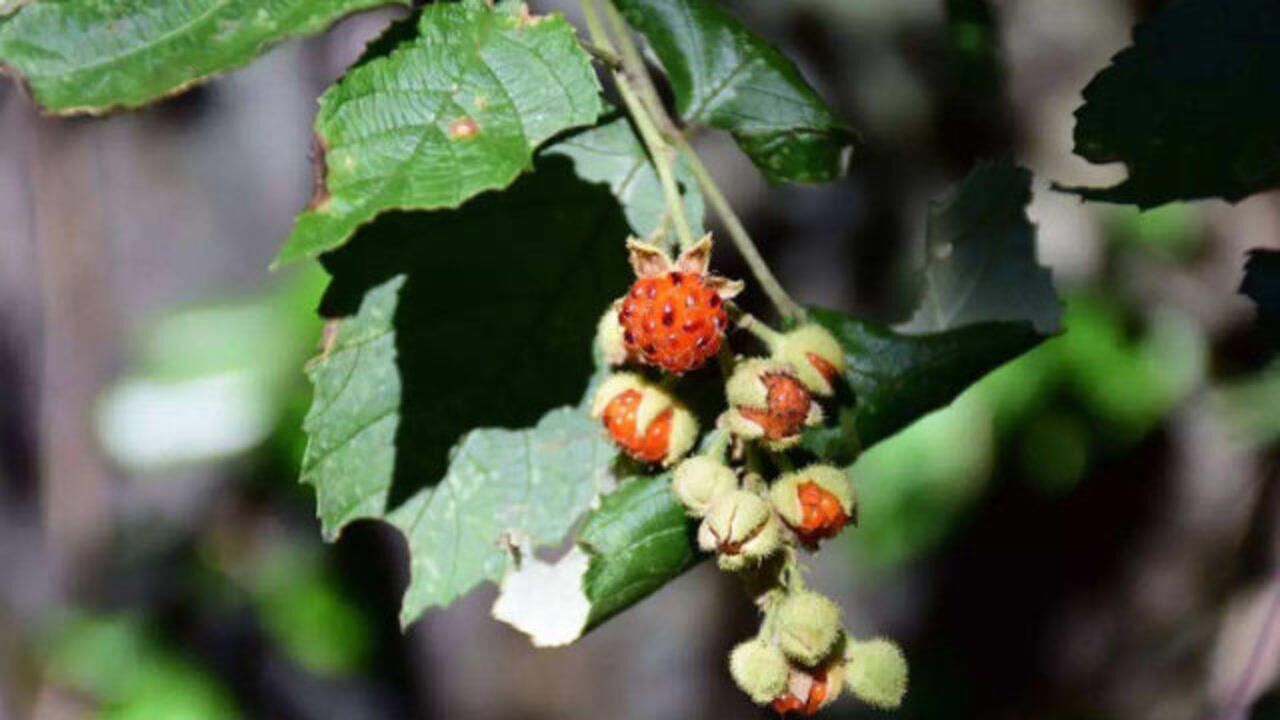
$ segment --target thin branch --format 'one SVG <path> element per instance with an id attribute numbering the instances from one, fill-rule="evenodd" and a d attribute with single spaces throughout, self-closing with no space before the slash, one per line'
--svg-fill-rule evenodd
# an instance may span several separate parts
<path id="1" fill-rule="evenodd" d="M 674 144 L 721 221 L 738 251 L 780 315 L 801 320 L 805 315 L 804 309 L 790 297 L 767 265 L 742 222 L 733 209 L 701 160 L 671 119 L 657 94 L 642 57 L 620 13 L 606 0 L 602 5 L 615 30 L 623 69 L 621 74 L 628 78 L 635 78 L 647 113 L 665 133 L 665 142 Z M 598 14 L 593 21 L 599 26 Z M 588 25 L 593 22 L 589 16 Z"/>
<path id="2" fill-rule="evenodd" d="M 649 110 L 638 95 L 626 70 L 625 53 L 622 57 L 622 69 L 614 69 L 611 76 L 648 152 L 661 186 L 666 204 L 675 226 L 680 247 L 686 249 L 693 246 L 695 239 L 687 219 L 683 201 L 673 171 L 673 162 L 677 152 L 657 130 Z M 600 0 L 579 0 L 586 19 L 592 43 L 609 53 L 617 54 L 617 50 L 601 22 L 599 8 L 603 6 L 612 11 L 612 6 Z M 630 38 L 624 35 L 623 41 L 630 44 Z"/>

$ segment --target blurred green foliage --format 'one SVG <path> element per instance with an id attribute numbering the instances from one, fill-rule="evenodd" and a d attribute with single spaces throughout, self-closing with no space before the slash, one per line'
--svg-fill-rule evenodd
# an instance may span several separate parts
<path id="1" fill-rule="evenodd" d="M 228 692 L 196 664 L 182 657 L 159 641 L 151 629 L 138 618 L 126 615 L 108 616 L 74 613 L 56 619 L 44 641 L 48 673 L 57 684 L 91 699 L 97 706 L 96 717 L 106 720 L 217 720 L 240 717 Z"/>
<path id="2" fill-rule="evenodd" d="M 844 540 L 873 567 L 891 567 L 910 561 L 938 546 L 979 501 L 1006 449 L 1022 471 L 1043 493 L 1058 494 L 1071 490 L 1094 462 L 1131 447 L 1154 429 L 1203 379 L 1206 363 L 1206 342 L 1190 318 L 1170 310 L 1158 310 L 1144 318 L 1135 318 L 1116 297 L 1101 291 L 1069 294 L 1063 322 L 1065 332 L 979 382 L 952 405 L 929 416 L 863 454 L 852 470 L 860 501 L 861 527 Z"/>

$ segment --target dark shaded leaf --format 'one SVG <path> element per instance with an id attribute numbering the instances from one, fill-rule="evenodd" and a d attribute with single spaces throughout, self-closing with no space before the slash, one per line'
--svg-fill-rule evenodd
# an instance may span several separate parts
<path id="1" fill-rule="evenodd" d="M 902 335 L 884 327 L 831 310 L 815 308 L 809 311 L 809 318 L 830 330 L 845 349 L 847 364 L 845 377 L 850 393 L 839 399 L 835 419 L 826 426 L 807 432 L 802 445 L 820 457 L 841 464 L 851 462 L 861 450 L 897 432 L 924 415 L 945 406 L 981 377 L 1038 345 L 1046 338 L 1027 323 L 982 323 L 928 335 Z"/>
<path id="2" fill-rule="evenodd" d="M 1111 65 L 1098 74 L 1084 90 L 1085 104 L 1076 112 L 1075 153 L 1094 163 L 1124 162 L 1130 177 L 1112 188 L 1069 188 L 1087 199 L 1152 207 L 1177 200 L 1218 197 L 1234 202 L 1260 191 L 1280 186 L 1280 73 L 1280 4 L 1272 0 L 1185 0 L 1165 4 L 1155 17 L 1135 30 L 1133 44 L 1116 55 Z"/>
<path id="3" fill-rule="evenodd" d="M 1259 322 L 1276 342 L 1280 342 L 1280 250 L 1255 249 L 1249 252 L 1240 292 L 1252 299 L 1257 304 Z"/>
<path id="4" fill-rule="evenodd" d="M 712 0 L 615 0 L 629 23 L 644 35 L 665 68 L 676 96 L 677 109 L 683 119 L 730 131 L 742 148 L 771 180 L 802 182 L 824 182 L 840 176 L 857 135 L 827 107 L 790 60 Z"/>
<path id="5" fill-rule="evenodd" d="M 326 535 L 334 538 L 344 525 L 359 518 L 384 518 L 408 537 L 413 571 L 401 618 L 410 622 L 427 606 L 445 604 L 482 580 L 498 578 L 508 565 L 499 535 L 530 536 L 536 542 L 557 542 L 605 484 L 615 452 L 581 410 L 561 409 L 543 417 L 545 409 L 576 401 L 591 370 L 590 340 L 599 311 L 626 286 L 628 274 L 621 241 L 628 230 L 608 189 L 578 180 L 567 159 L 549 158 L 503 193 L 479 197 L 458 210 L 387 215 L 361 230 L 354 242 L 323 259 L 333 278 L 322 304 L 322 314 L 339 319 L 332 345 L 308 370 L 317 392 L 305 424 L 309 439 L 302 479 L 316 487 L 318 511 Z M 448 448 L 473 427 L 522 427 L 538 422 L 532 430 L 475 430 L 450 453 Z"/>
<path id="6" fill-rule="evenodd" d="M 1050 272 L 1036 262 L 1036 230 L 1027 217 L 1026 208 L 1031 199 L 1031 172 L 1004 162 L 977 165 L 949 199 L 931 208 L 926 241 L 927 262 L 923 272 L 925 291 L 920 305 L 912 319 L 898 330 L 914 333 L 936 332 L 989 321 L 1030 322 L 1039 332 L 1052 333 L 1058 330 L 1063 305 L 1055 293 Z"/>

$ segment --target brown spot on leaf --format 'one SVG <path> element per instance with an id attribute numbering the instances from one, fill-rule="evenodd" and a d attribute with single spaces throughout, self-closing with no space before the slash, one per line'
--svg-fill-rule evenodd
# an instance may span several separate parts
<path id="1" fill-rule="evenodd" d="M 324 210 L 330 199 L 330 192 L 327 186 L 327 143 L 318 133 L 313 135 L 311 160 L 313 175 L 313 193 L 307 207 L 311 210 Z"/>
<path id="2" fill-rule="evenodd" d="M 321 348 L 323 357 L 327 358 L 335 345 L 337 340 L 340 324 L 340 320 L 336 319 L 330 319 L 325 322 L 323 328 Z"/>
<path id="3" fill-rule="evenodd" d="M 521 3 L 517 19 L 517 27 L 531 26 L 539 24 L 546 19 L 546 15 L 536 15 L 531 12 L 527 3 Z"/>
<path id="4" fill-rule="evenodd" d="M 475 120 L 466 116 L 456 119 L 450 122 L 448 128 L 448 134 L 451 139 L 456 140 L 466 140 L 475 137 L 479 132 L 479 127 Z"/>

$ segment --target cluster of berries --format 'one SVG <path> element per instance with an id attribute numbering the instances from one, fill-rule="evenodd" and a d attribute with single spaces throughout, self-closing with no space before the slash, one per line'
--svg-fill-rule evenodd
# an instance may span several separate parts
<path id="1" fill-rule="evenodd" d="M 653 366 L 666 373 L 658 381 L 634 371 L 616 371 L 600 384 L 591 411 L 622 451 L 638 462 L 673 468 L 672 488 L 691 516 L 701 519 L 696 539 L 703 550 L 715 554 L 720 569 L 742 574 L 764 616 L 759 635 L 732 650 L 729 666 L 733 678 L 755 703 L 772 706 L 780 713 L 813 714 L 833 701 L 845 687 L 865 702 L 884 709 L 898 706 L 906 689 L 906 663 L 896 645 L 886 640 L 854 641 L 842 628 L 839 608 L 828 598 L 804 588 L 796 561 L 798 548 L 813 550 L 857 519 L 854 489 L 845 471 L 821 463 L 783 472 L 769 483 L 761 474 L 760 452 L 767 453 L 780 467 L 791 468 L 784 454 L 800 443 L 804 429 L 822 424 L 824 416 L 819 400 L 835 394 L 845 368 L 845 356 L 837 340 L 820 325 L 804 325 L 783 334 L 758 325 L 752 330 L 769 348 L 769 357 L 737 358 L 724 347 L 733 309 L 729 303 L 743 286 L 709 273 L 711 245 L 709 235 L 673 260 L 658 247 L 634 240 L 628 243 L 637 281 L 600 319 L 596 348 L 612 366 Z M 728 405 L 700 454 L 686 458 L 699 437 L 697 417 L 669 389 L 672 379 L 699 368 L 720 355 Z M 758 321 L 742 315 L 738 324 Z"/>

